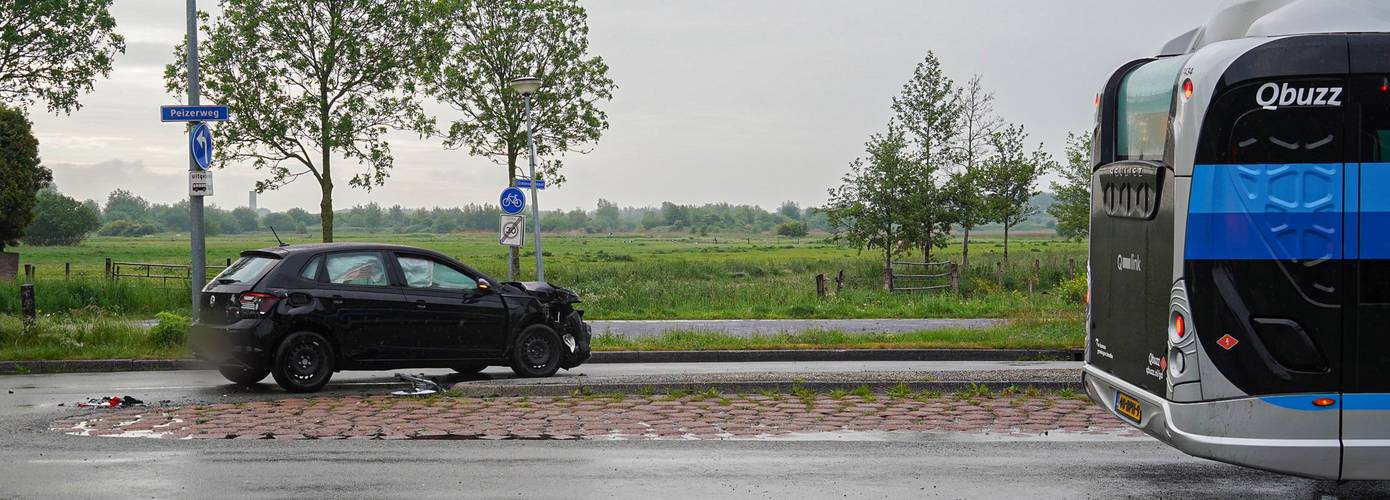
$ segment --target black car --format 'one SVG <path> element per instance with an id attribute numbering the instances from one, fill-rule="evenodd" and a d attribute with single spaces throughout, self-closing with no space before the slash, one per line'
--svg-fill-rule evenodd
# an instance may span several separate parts
<path id="1" fill-rule="evenodd" d="M 191 345 L 197 357 L 215 362 L 227 380 L 250 385 L 271 374 L 279 385 L 292 392 L 314 392 L 325 385 L 334 372 L 342 370 L 444 367 L 471 374 L 490 366 L 510 366 L 519 377 L 545 377 L 579 365 L 590 357 L 590 329 L 575 306 L 580 298 L 571 291 L 543 283 L 497 282 L 456 260 L 433 251 L 400 245 L 334 243 L 284 246 L 249 251 L 202 289 L 202 310 L 191 331 Z"/>

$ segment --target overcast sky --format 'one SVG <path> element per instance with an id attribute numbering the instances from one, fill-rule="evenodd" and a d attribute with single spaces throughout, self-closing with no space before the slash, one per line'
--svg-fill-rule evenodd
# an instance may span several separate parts
<path id="1" fill-rule="evenodd" d="M 807 206 L 824 204 L 826 188 L 836 183 L 870 134 L 882 130 L 890 115 L 889 103 L 927 51 L 936 51 L 949 75 L 961 82 L 977 72 L 997 95 L 996 111 L 1007 120 L 1024 124 L 1033 138 L 1060 157 L 1066 133 L 1091 128 L 1094 93 L 1118 64 L 1155 53 L 1164 41 L 1203 22 L 1214 4 L 1198 0 L 1154 2 L 1100 0 L 930 1 L 766 1 L 732 0 L 673 1 L 604 0 L 583 2 L 589 13 L 592 52 L 605 58 L 619 87 L 606 107 L 612 125 L 590 154 L 566 159 L 568 183 L 541 195 L 542 209 L 592 207 L 600 196 L 628 206 L 726 201 L 773 207 L 785 199 Z M 126 188 L 152 201 L 169 203 L 186 196 L 187 143 L 181 125 L 159 123 L 157 107 L 177 101 L 163 90 L 162 70 L 185 33 L 183 3 L 166 0 L 116 0 L 113 12 L 129 47 L 117 57 L 113 74 L 82 99 L 83 108 L 69 116 L 46 114 L 41 103 L 31 110 L 44 164 L 53 170 L 61 191 L 78 198 L 103 200 L 112 189 Z M 352 168 L 337 167 L 336 207 L 372 202 L 418 207 L 495 203 L 506 171 L 486 159 L 444 149 L 440 141 L 396 133 L 391 141 L 397 164 L 386 185 L 369 192 L 346 185 Z M 245 205 L 258 172 L 247 166 L 216 171 L 214 204 L 227 208 Z M 307 176 L 290 186 L 260 195 L 260 206 L 280 211 L 297 205 L 317 212 L 318 186 Z M 441 125 L 455 118 L 447 109 L 437 108 Z"/>

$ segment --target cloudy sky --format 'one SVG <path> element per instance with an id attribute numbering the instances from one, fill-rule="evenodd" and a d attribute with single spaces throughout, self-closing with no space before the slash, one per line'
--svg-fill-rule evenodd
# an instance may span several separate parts
<path id="1" fill-rule="evenodd" d="M 846 1 L 764 1 L 730 0 L 676 1 L 584 0 L 589 13 L 592 51 L 605 58 L 619 87 L 607 108 L 612 126 L 590 154 L 567 158 L 567 184 L 542 195 L 542 208 L 592 208 L 600 196 L 627 206 L 724 201 L 773 207 L 784 199 L 817 206 L 862 149 L 866 136 L 882 129 L 890 115 L 889 103 L 927 51 L 936 51 L 949 75 L 961 81 L 978 72 L 997 95 L 996 109 L 1007 120 L 1024 124 L 1033 137 L 1059 156 L 1067 132 L 1091 128 L 1093 94 L 1116 66 L 1153 53 L 1169 38 L 1201 23 L 1213 7 L 1202 0 L 1151 2 L 1102 0 Z M 153 201 L 172 202 L 186 196 L 187 143 L 181 125 L 159 123 L 157 107 L 176 101 L 163 90 L 162 69 L 185 33 L 183 3 L 166 0 L 116 0 L 113 11 L 129 48 L 116 61 L 113 73 L 82 100 L 83 109 L 70 115 L 46 115 L 40 103 L 32 111 L 44 163 L 52 169 L 61 190 L 80 199 L 104 199 L 111 189 L 126 188 Z M 487 160 L 444 149 L 440 141 L 398 133 L 391 138 L 397 166 L 386 185 L 371 192 L 347 187 L 345 168 L 335 197 L 338 208 L 369 201 L 410 207 L 494 203 L 506 171 Z M 227 208 L 244 205 L 258 173 L 248 166 L 217 171 L 213 203 Z M 276 210 L 299 206 L 317 211 L 318 187 L 307 177 L 285 188 L 260 195 L 260 206 Z M 447 108 L 437 108 L 441 124 L 453 119 Z"/>

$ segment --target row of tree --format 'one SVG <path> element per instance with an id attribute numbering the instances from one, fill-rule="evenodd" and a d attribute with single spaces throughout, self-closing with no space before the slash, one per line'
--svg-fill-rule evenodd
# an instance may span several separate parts
<path id="1" fill-rule="evenodd" d="M 1073 135 L 1068 140 L 1068 167 L 1062 167 L 1039 145 L 1030 149 L 1027 133 L 1022 125 L 1007 123 L 993 112 L 994 93 L 985 89 L 978 74 L 961 86 L 946 76 L 936 55 L 930 51 L 892 102 L 893 115 L 883 132 L 872 134 L 866 144 L 866 156 L 854 160 L 839 186 L 830 189 L 825 213 L 836 236 L 862 248 L 876 248 L 882 250 L 885 267 L 892 265 L 893 255 L 915 249 L 929 262 L 933 248 L 943 248 L 957 228 L 962 237 L 962 266 L 969 266 L 970 232 L 982 225 L 998 223 L 1004 231 L 1003 260 L 1008 263 L 1010 231 L 1038 210 L 1029 202 L 1040 193 L 1035 186 L 1042 173 L 1053 171 L 1063 174 L 1063 183 L 1053 183 L 1061 206 L 1050 207 L 1048 213 L 1070 216 L 1066 221 L 1059 215 L 1058 231 L 1070 238 L 1087 225 L 1084 218 L 1076 220 L 1076 201 L 1084 198 L 1081 209 L 1089 204 L 1089 141 Z"/>

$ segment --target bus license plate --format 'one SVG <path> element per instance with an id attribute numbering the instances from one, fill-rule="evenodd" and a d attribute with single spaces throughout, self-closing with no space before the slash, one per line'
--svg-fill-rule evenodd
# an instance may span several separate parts
<path id="1" fill-rule="evenodd" d="M 1116 402 L 1115 407 L 1118 414 L 1136 424 L 1140 423 L 1142 419 L 1142 408 L 1138 399 L 1117 390 L 1116 395 Z"/>

